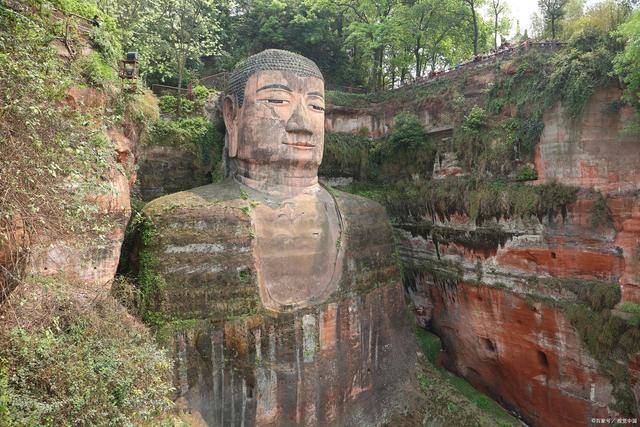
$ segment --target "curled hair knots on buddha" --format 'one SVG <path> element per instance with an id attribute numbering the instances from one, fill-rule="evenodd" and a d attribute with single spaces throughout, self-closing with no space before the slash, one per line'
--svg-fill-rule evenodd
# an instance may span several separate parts
<path id="1" fill-rule="evenodd" d="M 242 107 L 244 99 L 244 93 L 246 84 L 249 78 L 254 74 L 260 71 L 289 71 L 301 77 L 316 77 L 324 80 L 322 75 L 316 64 L 311 60 L 301 55 L 289 51 L 276 49 L 268 49 L 247 58 L 236 66 L 229 79 L 225 93 L 226 95 L 235 97 L 238 107 Z"/>

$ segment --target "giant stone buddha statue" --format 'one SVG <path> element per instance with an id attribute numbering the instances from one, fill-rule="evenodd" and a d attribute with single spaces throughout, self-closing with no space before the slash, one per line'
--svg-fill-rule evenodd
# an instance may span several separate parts
<path id="1" fill-rule="evenodd" d="M 367 199 L 326 188 L 318 182 L 318 170 L 324 152 L 324 80 L 316 64 L 300 55 L 280 50 L 267 50 L 245 59 L 232 74 L 223 100 L 228 178 L 223 182 L 165 196 L 150 202 L 143 210 L 149 227 L 140 246 L 140 273 L 155 280 L 147 312 L 164 325 L 160 335 L 166 337 L 176 359 L 176 384 L 182 400 L 211 426 L 278 425 L 380 425 L 404 404 L 404 390 L 412 380 L 416 348 L 405 312 L 401 282 L 394 256 L 392 230 L 382 207 Z"/>

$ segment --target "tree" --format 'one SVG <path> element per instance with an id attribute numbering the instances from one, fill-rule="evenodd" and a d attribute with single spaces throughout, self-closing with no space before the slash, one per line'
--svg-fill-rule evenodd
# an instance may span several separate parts
<path id="1" fill-rule="evenodd" d="M 617 27 L 628 19 L 633 9 L 631 5 L 625 1 L 615 0 L 605 0 L 588 7 L 584 12 L 584 7 L 579 9 L 580 14 L 576 14 L 571 2 L 566 7 L 567 12 L 564 18 L 563 33 L 564 38 L 568 39 L 581 32 L 590 29 L 596 28 L 604 33 L 608 33 L 615 30 Z M 582 0 L 582 6 L 584 6 L 584 0 Z"/>
<path id="2" fill-rule="evenodd" d="M 181 102 L 181 91 L 188 63 L 199 63 L 202 56 L 220 54 L 219 41 L 220 28 L 217 20 L 218 14 L 215 0 L 158 0 L 147 4 L 146 10 L 139 22 L 135 31 L 136 42 L 140 49 L 145 71 L 149 73 L 153 72 L 163 77 L 177 77 L 178 95 L 178 114 L 180 114 Z"/>
<path id="3" fill-rule="evenodd" d="M 614 60 L 614 65 L 616 73 L 620 76 L 627 86 L 625 92 L 625 96 L 636 108 L 640 107 L 640 11 L 636 11 L 627 22 L 620 26 L 617 33 L 619 37 L 625 41 L 625 46 L 624 51 L 618 54 Z"/>
<path id="4" fill-rule="evenodd" d="M 385 50 L 392 42 L 398 29 L 395 21 L 391 19 L 397 5 L 397 0 L 364 0 L 360 1 L 354 0 L 338 0 L 334 3 L 350 21 L 347 28 L 348 34 L 345 40 L 346 43 L 352 43 L 360 47 L 371 59 L 369 86 L 374 90 L 382 89 L 384 83 L 384 70 Z"/>
<path id="5" fill-rule="evenodd" d="M 555 40 L 557 32 L 559 20 L 565 15 L 565 7 L 569 0 L 539 0 L 538 3 L 542 17 L 545 23 L 545 28 L 551 31 L 551 37 Z"/>
<path id="6" fill-rule="evenodd" d="M 501 31 L 510 27 L 510 23 L 507 17 L 504 16 L 508 10 L 507 5 L 504 0 L 491 0 L 490 11 L 492 15 L 493 21 L 493 34 L 494 44 L 493 42 L 494 49 L 498 49 L 498 35 Z"/>
<path id="7" fill-rule="evenodd" d="M 479 24 L 478 21 L 479 19 L 476 8 L 481 5 L 481 0 L 464 0 L 464 2 L 469 8 L 471 21 L 472 25 L 473 35 L 473 52 L 474 56 L 478 55 Z"/>

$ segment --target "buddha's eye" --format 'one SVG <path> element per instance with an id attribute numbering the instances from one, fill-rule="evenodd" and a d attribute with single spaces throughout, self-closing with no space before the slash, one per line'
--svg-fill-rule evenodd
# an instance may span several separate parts
<path id="1" fill-rule="evenodd" d="M 321 106 L 312 104 L 311 105 L 312 109 L 316 111 L 322 112 L 326 110 Z"/>
<path id="2" fill-rule="evenodd" d="M 285 102 L 285 100 L 281 99 L 267 99 L 267 102 L 273 104 L 284 104 Z"/>

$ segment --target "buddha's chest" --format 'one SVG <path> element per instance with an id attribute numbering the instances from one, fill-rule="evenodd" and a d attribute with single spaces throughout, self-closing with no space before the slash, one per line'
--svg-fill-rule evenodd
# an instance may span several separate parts
<path id="1" fill-rule="evenodd" d="M 337 289 L 341 273 L 341 224 L 339 214 L 332 197 L 326 191 L 322 190 L 315 193 L 296 196 L 283 201 L 258 204 L 252 211 L 252 223 L 255 232 L 253 250 L 262 304 L 273 309 L 303 307 L 321 302 Z"/>

